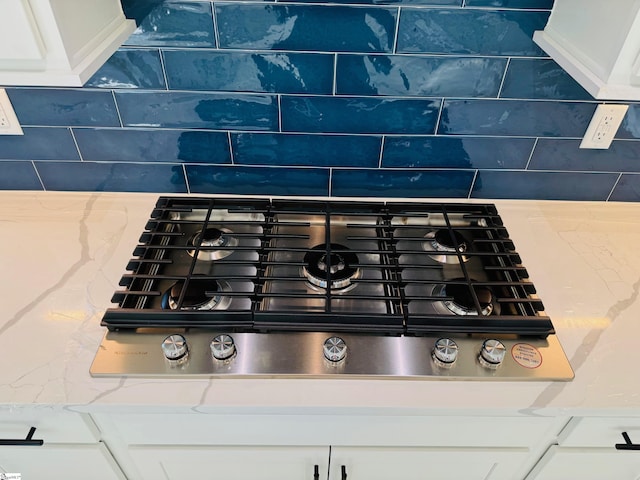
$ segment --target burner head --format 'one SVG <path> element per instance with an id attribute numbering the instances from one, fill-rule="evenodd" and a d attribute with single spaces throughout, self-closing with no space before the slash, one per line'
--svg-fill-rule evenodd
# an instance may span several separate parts
<path id="1" fill-rule="evenodd" d="M 196 247 L 200 246 L 197 255 L 198 260 L 212 261 L 221 259 L 233 254 L 233 248 L 238 245 L 238 239 L 233 236 L 233 232 L 224 228 L 210 227 L 198 232 L 188 240 L 189 247 Z M 188 249 L 189 255 L 194 256 L 196 253 L 196 249 Z M 231 248 L 231 250 L 224 250 L 224 248 Z"/>
<path id="2" fill-rule="evenodd" d="M 231 300 L 229 296 L 225 296 L 224 293 L 230 291 L 230 287 L 226 282 L 207 279 L 192 278 L 187 282 L 180 280 L 173 284 L 165 293 L 162 300 L 162 307 L 165 309 L 178 310 L 178 301 L 186 285 L 186 290 L 180 310 L 223 310 L 228 308 Z"/>
<path id="3" fill-rule="evenodd" d="M 459 263 L 458 256 L 454 254 L 446 254 L 458 252 L 462 254 L 468 250 L 467 242 L 462 234 L 455 230 L 439 229 L 427 233 L 424 237 L 427 240 L 422 244 L 425 251 L 430 252 L 434 252 L 428 256 L 439 263 L 450 264 L 455 264 Z M 462 261 L 465 262 L 468 260 L 468 256 L 462 255 Z M 437 253 L 439 252 L 447 252 L 445 253 Z"/>
<path id="4" fill-rule="evenodd" d="M 443 303 L 449 310 L 457 315 L 478 315 L 476 307 L 470 288 L 473 288 L 481 308 L 482 308 L 481 315 L 485 316 L 491 314 L 494 309 L 494 300 L 492 292 L 488 287 L 482 286 L 478 286 L 470 287 L 464 284 L 445 284 L 442 295 L 453 298 L 450 300 L 445 300 Z"/>
<path id="5" fill-rule="evenodd" d="M 345 250 L 349 249 L 341 244 L 330 244 L 331 253 L 327 254 L 327 248 L 326 243 L 313 247 L 312 251 L 307 252 L 304 257 L 304 261 L 306 265 L 302 267 L 303 274 L 314 288 L 327 289 L 327 278 L 330 278 L 330 287 L 332 291 L 344 292 L 354 288 L 357 284 L 351 281 L 360 277 L 360 269 L 352 265 L 358 264 L 358 258 L 356 254 Z"/>

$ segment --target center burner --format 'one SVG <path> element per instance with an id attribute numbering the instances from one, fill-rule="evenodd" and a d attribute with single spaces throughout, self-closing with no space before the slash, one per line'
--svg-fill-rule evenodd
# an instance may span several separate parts
<path id="1" fill-rule="evenodd" d="M 237 238 L 233 236 L 233 232 L 225 228 L 220 228 L 210 227 L 196 233 L 188 242 L 188 246 L 193 247 L 201 247 L 198 249 L 194 248 L 188 250 L 188 254 L 192 256 L 196 255 L 197 250 L 197 260 L 213 261 L 222 259 L 229 256 L 234 252 L 233 248 L 237 246 L 239 242 Z"/>
<path id="2" fill-rule="evenodd" d="M 457 230 L 440 229 L 428 232 L 424 237 L 427 240 L 422 244 L 425 251 L 434 253 L 428 256 L 439 263 L 448 264 L 459 264 L 458 256 L 454 253 L 464 254 L 468 249 L 466 240 Z M 466 262 L 469 258 L 465 255 L 461 255 L 462 261 Z"/>
<path id="3" fill-rule="evenodd" d="M 302 268 L 302 273 L 307 279 L 311 287 L 315 289 L 327 289 L 327 280 L 330 279 L 330 289 L 335 292 L 346 292 L 356 287 L 358 283 L 352 283 L 352 281 L 360 277 L 360 268 L 353 266 L 358 264 L 358 256 L 343 245 L 331 243 L 328 250 L 326 244 L 317 245 L 310 251 L 305 254 L 304 259 L 305 264 Z"/>
<path id="4" fill-rule="evenodd" d="M 231 288 L 227 282 L 217 280 L 193 278 L 188 281 L 181 306 L 179 301 L 185 287 L 185 280 L 180 280 L 173 284 L 164 294 L 162 300 L 162 308 L 173 310 L 223 310 L 227 309 L 231 301 L 231 297 L 223 293 L 230 292 Z"/>

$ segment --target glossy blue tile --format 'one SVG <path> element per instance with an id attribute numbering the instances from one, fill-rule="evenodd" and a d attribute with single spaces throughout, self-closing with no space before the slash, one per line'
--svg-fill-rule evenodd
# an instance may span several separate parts
<path id="1" fill-rule="evenodd" d="M 618 174 L 608 173 L 551 172 L 517 171 L 483 170 L 478 173 L 472 193 L 472 198 L 520 199 L 575 200 L 602 201 L 606 200 L 618 177 Z"/>
<path id="2" fill-rule="evenodd" d="M 579 149 L 581 140 L 563 139 L 540 139 L 537 144 L 528 169 L 533 170 L 590 171 L 611 172 L 640 172 L 640 141 L 625 140 L 612 142 L 610 148 L 605 150 L 593 149 Z"/>
<path id="3" fill-rule="evenodd" d="M 428 168 L 505 169 L 520 169 L 526 166 L 534 144 L 534 139 L 522 138 L 489 138 L 467 137 L 386 137 L 384 145 L 382 167 Z"/>
<path id="4" fill-rule="evenodd" d="M 357 7 L 334 5 L 296 5 L 233 3 L 215 3 L 216 17 L 221 49 L 222 48 L 322 51 L 373 52 L 392 52 L 397 9 L 389 7 Z"/>
<path id="5" fill-rule="evenodd" d="M 629 108 L 617 133 L 616 134 L 616 138 L 631 139 L 640 139 L 640 104 L 630 104 Z"/>
<path id="6" fill-rule="evenodd" d="M 542 11 L 531 11 L 456 9 L 424 9 L 404 8 L 401 13 L 399 27 L 397 53 L 414 53 L 469 54 L 492 55 L 543 56 L 547 55 L 532 41 L 533 31 L 544 29 L 550 12 Z"/>
<path id="7" fill-rule="evenodd" d="M 38 178 L 32 162 L 22 161 L 0 161 L 0 190 L 43 190 L 42 186 Z"/>
<path id="8" fill-rule="evenodd" d="M 294 168 L 284 168 L 233 166 L 228 167 L 196 166 L 187 165 L 186 170 L 191 193 L 239 194 L 258 195 L 287 195 L 328 196 L 329 174 L 328 169 Z"/>
<path id="9" fill-rule="evenodd" d="M 115 93 L 124 126 L 224 129 L 235 130 L 277 130 L 278 124 L 277 102 L 275 97 L 267 95 L 253 95 L 169 92 L 140 92 L 123 91 Z"/>
<path id="10" fill-rule="evenodd" d="M 21 125 L 54 126 L 120 126 L 116 107 L 111 92 L 105 91 L 95 91 L 76 89 L 20 88 L 6 89 Z"/>
<path id="11" fill-rule="evenodd" d="M 368 136 L 284 134 L 263 134 L 241 133 L 232 135 L 234 163 L 239 164 L 333 166 L 374 167 L 378 166 L 381 145 L 381 137 Z"/>
<path id="12" fill-rule="evenodd" d="M 541 59 L 511 59 L 506 74 L 500 96 L 504 98 L 537 99 L 593 100 L 592 96 L 585 90 L 553 60 Z"/>
<path id="13" fill-rule="evenodd" d="M 491 7 L 500 8 L 500 7 L 512 9 L 551 9 L 553 6 L 554 0 L 466 0 L 464 4 L 468 7 Z"/>
<path id="14" fill-rule="evenodd" d="M 332 94 L 333 86 L 334 55 L 325 54 L 287 53 L 249 53 L 229 51 L 225 52 L 174 50 L 168 50 L 163 53 L 169 88 L 181 90 L 243 91 L 252 92 Z"/>
<path id="15" fill-rule="evenodd" d="M 640 202 L 640 175 L 630 174 L 626 174 L 621 176 L 620 180 L 615 187 L 609 199 L 611 201 Z"/>
<path id="16" fill-rule="evenodd" d="M 442 134 L 456 134 L 512 136 L 582 137 L 591 119 L 596 107 L 594 103 L 507 100 L 445 100 L 438 131 Z"/>
<path id="17" fill-rule="evenodd" d="M 230 163 L 230 154 L 227 134 L 222 132 L 166 130 L 93 129 L 92 129 L 74 129 L 74 133 L 84 161 L 106 161 L 155 162 L 166 162 L 177 163 L 181 162 L 200 163 Z"/>
<path id="18" fill-rule="evenodd" d="M 427 198 L 432 197 L 467 198 L 474 176 L 474 171 L 450 170 L 386 170 L 382 169 L 360 170 L 334 170 L 332 177 L 332 196 L 378 197 L 406 197 Z"/>
<path id="19" fill-rule="evenodd" d="M 80 159 L 69 128 L 23 128 L 24 135 L 20 136 L 0 136 L 0 159 L 19 160 L 78 160 Z"/>
<path id="20" fill-rule="evenodd" d="M 123 10 L 127 17 L 135 19 L 138 27 L 125 43 L 127 45 L 150 46 L 194 47 L 216 47 L 213 25 L 211 2 L 188 2 L 153 0 L 122 0 Z"/>
<path id="21" fill-rule="evenodd" d="M 46 190 L 67 191 L 109 191 L 118 192 L 129 191 L 134 192 L 187 193 L 182 165 L 121 163 L 69 162 L 36 162 L 36 167 Z"/>
<path id="22" fill-rule="evenodd" d="M 422 99 L 406 99 L 351 97 L 305 97 L 283 96 L 281 102 L 282 130 L 291 132 L 365 133 L 414 134 L 429 134 L 434 132 L 441 101 Z"/>
<path id="23" fill-rule="evenodd" d="M 85 83 L 84 87 L 115 88 L 138 88 L 161 89 L 166 88 L 161 64 L 159 51 L 155 49 L 137 49 L 130 48 L 117 50 L 100 69 Z"/>
<path id="24" fill-rule="evenodd" d="M 409 5 L 432 6 L 455 6 L 460 7 L 463 0 L 331 0 L 331 4 L 348 4 L 391 5 Z M 327 3 L 326 0 L 304 0 L 305 3 Z"/>
<path id="25" fill-rule="evenodd" d="M 471 57 L 433 57 L 398 55 L 339 55 L 337 63 L 336 86 L 336 94 L 371 95 L 451 96 L 474 97 L 497 97 L 507 61 L 503 59 Z"/>

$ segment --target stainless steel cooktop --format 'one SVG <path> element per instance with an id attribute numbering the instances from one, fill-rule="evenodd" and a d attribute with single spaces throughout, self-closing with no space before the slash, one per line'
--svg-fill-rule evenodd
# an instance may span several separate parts
<path id="1" fill-rule="evenodd" d="M 123 288 L 112 297 L 117 306 L 106 311 L 101 324 L 108 329 L 91 368 L 93 376 L 166 376 L 297 377 L 540 380 L 570 380 L 574 375 L 524 266 L 493 204 L 456 204 L 241 200 L 185 197 L 160 197 L 120 284 Z"/>

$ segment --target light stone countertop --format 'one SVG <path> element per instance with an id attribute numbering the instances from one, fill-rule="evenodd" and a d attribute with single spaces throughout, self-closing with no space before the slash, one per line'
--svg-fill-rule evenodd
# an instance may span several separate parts
<path id="1" fill-rule="evenodd" d="M 618 415 L 640 413 L 640 304 L 638 297 L 640 286 L 640 204 L 536 201 L 487 201 L 496 205 L 552 321 L 577 376 L 572 382 L 473 382 L 451 381 L 267 379 L 147 379 L 91 378 L 89 368 L 105 330 L 100 324 L 102 313 L 107 307 L 159 194 L 109 193 L 18 192 L 2 191 L 0 195 L 0 289 L 3 307 L 0 325 L 3 365 L 0 371 L 0 405 L 36 404 L 53 405 L 87 411 L 125 411 L 138 408 L 227 412 L 391 412 L 399 415 L 420 412 L 516 412 L 547 415 L 591 413 Z"/>

